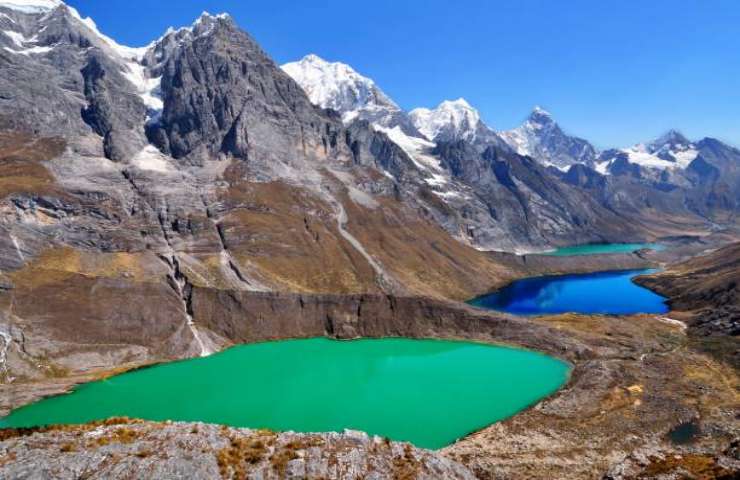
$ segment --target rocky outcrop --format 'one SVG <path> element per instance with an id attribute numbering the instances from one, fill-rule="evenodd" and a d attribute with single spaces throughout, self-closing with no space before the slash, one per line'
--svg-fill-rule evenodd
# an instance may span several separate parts
<path id="1" fill-rule="evenodd" d="M 353 431 L 319 434 L 277 433 L 261 430 L 238 429 L 198 423 L 174 423 L 160 424 L 122 419 L 113 419 L 105 422 L 81 426 L 0 432 L 0 475 L 6 478 L 24 478 L 30 475 L 59 479 L 77 479 L 91 472 L 108 479 L 121 479 L 135 477 L 154 479 L 186 478 L 195 480 L 256 478 L 279 479 L 321 478 L 330 479 L 370 479 L 403 478 L 425 480 L 445 479 L 454 480 L 475 480 L 475 476 L 460 464 L 432 452 L 418 449 L 406 443 L 399 443 Z"/>
<path id="2" fill-rule="evenodd" d="M 271 61 L 251 37 L 237 27 L 228 16 L 203 16 L 193 27 L 189 38 L 173 49 L 162 69 L 161 85 L 164 108 L 158 121 L 147 126 L 149 139 L 162 150 L 178 159 L 193 154 L 228 154 L 266 166 L 274 162 L 294 164 L 307 155 L 328 154 L 340 141 L 340 124 L 319 113 L 296 84 Z"/>
<path id="3" fill-rule="evenodd" d="M 543 326 L 507 315 L 482 311 L 462 305 L 422 298 L 375 295 L 325 295 L 313 296 L 289 294 L 232 292 L 195 288 L 191 300 L 194 322 L 221 337 L 237 343 L 244 343 L 277 338 L 327 336 L 344 339 L 363 337 L 450 338 L 494 339 L 498 341 L 521 345 L 574 359 L 590 355 L 588 349 Z"/>

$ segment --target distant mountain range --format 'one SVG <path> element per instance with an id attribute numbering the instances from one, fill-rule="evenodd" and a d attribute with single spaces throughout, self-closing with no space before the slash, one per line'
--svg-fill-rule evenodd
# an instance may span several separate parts
<path id="1" fill-rule="evenodd" d="M 582 164 L 596 169 L 600 173 L 609 175 L 611 166 L 620 158 L 624 158 L 628 163 L 650 169 L 686 169 L 699 153 L 695 145 L 676 130 L 670 130 L 660 137 L 648 143 L 621 149 L 611 149 L 601 152 L 584 139 L 565 133 L 550 113 L 536 106 L 523 125 L 512 130 L 496 132 L 482 122 L 478 111 L 463 98 L 444 101 L 434 109 L 416 108 L 406 114 L 370 79 L 359 74 L 348 65 L 338 62 L 328 62 L 312 54 L 299 61 L 283 65 L 283 69 L 307 91 L 312 102 L 325 108 L 331 108 L 345 114 L 345 122 L 360 118 L 390 129 L 400 123 L 407 124 L 409 118 L 421 136 L 429 141 L 442 142 L 462 140 L 475 143 L 483 131 L 487 142 L 498 137 L 519 155 L 532 157 L 544 166 L 554 166 L 564 171 L 574 164 Z M 382 110 L 385 114 L 381 120 L 374 120 L 374 115 Z M 374 92 L 370 96 L 361 92 Z M 415 135 L 409 128 L 406 133 Z"/>
<path id="2" fill-rule="evenodd" d="M 498 133 L 483 123 L 478 112 L 464 99 L 445 101 L 434 109 L 418 108 L 405 113 L 370 79 L 361 75 L 349 66 L 338 62 L 330 63 L 313 54 L 299 61 L 282 66 L 307 92 L 317 106 L 338 110 L 347 124 L 361 118 L 384 132 L 399 146 L 416 145 L 417 153 L 425 148 L 426 163 L 438 166 L 440 178 L 446 175 L 471 187 L 490 213 L 495 223 L 500 223 L 494 205 L 507 204 L 506 211 L 514 210 L 520 218 L 527 218 L 526 225 L 517 225 L 514 219 L 506 220 L 508 231 L 517 230 L 516 237 L 537 245 L 548 233 L 545 227 L 537 224 L 539 218 L 544 224 L 554 219 L 555 229 L 588 231 L 591 220 L 570 203 L 577 197 L 554 179 L 588 192 L 598 202 L 597 215 L 623 227 L 618 217 L 628 216 L 637 221 L 655 225 L 651 218 L 659 211 L 676 220 L 690 223 L 735 218 L 740 205 L 738 168 L 740 151 L 717 140 L 708 138 L 692 142 L 673 129 L 654 141 L 627 148 L 600 151 L 584 139 L 567 134 L 547 111 L 537 106 L 521 127 Z M 487 249 L 502 239 L 487 226 L 467 224 L 477 232 L 470 241 Z M 491 170 L 490 157 L 504 158 L 508 175 L 517 170 L 521 173 L 510 181 L 501 176 L 485 177 L 484 170 Z M 339 102 L 331 92 L 373 91 L 373 95 L 343 94 L 353 102 Z M 459 193 L 448 186 L 446 191 L 438 192 L 448 202 Z M 510 168 L 527 162 L 527 157 L 548 171 L 542 172 L 530 162 L 525 168 Z M 331 90 L 324 88 L 321 95 L 312 94 L 326 85 L 333 85 Z M 552 211 L 539 211 L 555 204 L 561 204 Z M 590 208 L 595 208 L 586 200 L 577 200 Z M 486 151 L 489 162 L 480 158 Z M 574 214 L 565 219 L 562 212 Z M 535 181 L 532 175 L 540 176 L 541 181 Z"/>

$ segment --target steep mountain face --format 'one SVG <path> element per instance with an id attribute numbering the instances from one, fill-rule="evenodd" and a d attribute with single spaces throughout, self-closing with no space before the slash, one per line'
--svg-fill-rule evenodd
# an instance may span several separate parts
<path id="1" fill-rule="evenodd" d="M 162 69 L 161 83 L 163 110 L 158 120 L 147 124 L 147 136 L 159 150 L 176 158 L 223 154 L 260 162 L 260 170 L 284 168 L 299 171 L 306 161 L 312 161 L 314 156 L 338 154 L 341 124 L 326 117 L 315 109 L 297 85 L 287 75 L 280 71 L 249 36 L 238 28 L 228 16 L 212 17 L 200 18 L 186 38 L 172 50 Z"/>
<path id="2" fill-rule="evenodd" d="M 0 97 L 0 126 L 29 129 L 44 135 L 83 136 L 91 129 L 103 138 L 103 147 L 107 158 L 118 161 L 130 158 L 147 143 L 136 119 L 146 112 L 146 105 L 131 80 L 140 71 L 130 68 L 140 51 L 125 48 L 99 33 L 91 19 L 83 20 L 73 9 L 69 9 L 60 2 L 31 2 L 0 3 L 4 14 L 0 19 L 3 30 L 0 34 L 0 60 L 3 66 L 0 76 L 0 90 L 9 93 Z"/>
<path id="3" fill-rule="evenodd" d="M 514 238 L 526 238 L 532 245 L 545 244 L 567 238 L 577 238 L 576 242 L 597 241 L 601 238 L 625 238 L 639 234 L 626 220 L 616 213 L 603 207 L 587 192 L 563 182 L 531 158 L 521 156 L 509 150 L 490 146 L 481 152 L 470 144 L 461 141 L 452 143 L 439 143 L 435 152 L 456 178 L 470 185 L 479 200 L 485 204 L 486 210 L 493 224 L 506 225 L 507 234 Z M 485 228 L 476 228 L 472 234 L 481 242 L 490 240 L 489 233 Z"/>
<path id="4" fill-rule="evenodd" d="M 501 132 L 502 138 L 520 155 L 529 156 L 539 161 L 545 165 L 551 165 L 562 170 L 567 170 L 571 165 L 578 164 L 593 165 L 597 155 L 596 149 L 587 141 L 577 137 L 567 135 L 554 120 L 550 113 L 536 106 L 525 123 L 521 126 L 512 130 Z"/>

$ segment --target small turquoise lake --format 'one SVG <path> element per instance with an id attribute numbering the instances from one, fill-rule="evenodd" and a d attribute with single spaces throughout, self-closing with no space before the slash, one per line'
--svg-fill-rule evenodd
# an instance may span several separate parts
<path id="1" fill-rule="evenodd" d="M 551 256 L 573 256 L 601 254 L 620 253 L 629 253 L 643 249 L 650 249 L 659 251 L 665 248 L 663 245 L 656 243 L 606 243 L 604 244 L 592 244 L 564 247 L 548 252 L 541 253 L 542 255 Z"/>
<path id="2" fill-rule="evenodd" d="M 467 434 L 515 414 L 558 390 L 567 380 L 570 368 L 566 363 L 543 354 L 520 349 L 467 342 L 392 338 L 339 341 L 321 338 L 242 345 L 208 357 L 175 362 L 142 369 L 79 386 L 72 393 L 49 398 L 16 410 L 0 421 L 0 428 L 79 423 L 117 416 L 125 416 L 151 420 L 200 421 L 242 427 L 308 432 L 339 431 L 348 428 L 410 442 L 423 448 L 440 448 Z"/>
<path id="3" fill-rule="evenodd" d="M 669 309 L 665 302 L 665 298 L 633 282 L 635 276 L 656 272 L 649 270 L 610 271 L 593 273 L 535 277 L 519 280 L 496 292 L 473 299 L 467 303 L 478 307 L 522 315 L 535 315 L 569 313 L 626 315 L 641 313 L 666 313 Z"/>

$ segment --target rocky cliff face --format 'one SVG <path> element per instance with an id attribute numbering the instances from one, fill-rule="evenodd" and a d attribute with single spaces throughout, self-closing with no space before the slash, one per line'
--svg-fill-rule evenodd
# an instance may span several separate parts
<path id="1" fill-rule="evenodd" d="M 161 85 L 163 108 L 161 117 L 147 125 L 147 136 L 162 152 L 177 158 L 222 154 L 249 161 L 258 170 L 275 175 L 283 172 L 269 172 L 280 168 L 299 169 L 314 158 L 332 155 L 346 143 L 337 121 L 316 110 L 299 87 L 276 67 L 253 40 L 226 16 L 203 16 L 163 61 Z"/>

